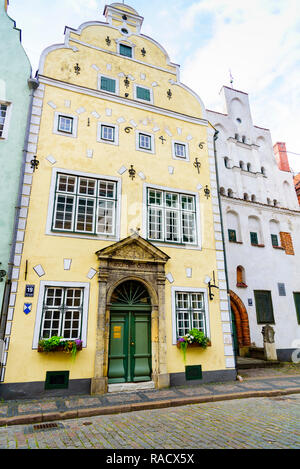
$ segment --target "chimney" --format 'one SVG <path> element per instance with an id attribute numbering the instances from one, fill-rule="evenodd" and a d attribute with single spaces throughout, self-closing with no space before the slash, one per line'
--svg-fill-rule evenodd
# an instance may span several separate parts
<path id="1" fill-rule="evenodd" d="M 286 149 L 286 144 L 282 142 L 278 142 L 273 146 L 275 157 L 277 164 L 278 168 L 282 171 L 291 172 L 290 168 L 287 154 Z"/>

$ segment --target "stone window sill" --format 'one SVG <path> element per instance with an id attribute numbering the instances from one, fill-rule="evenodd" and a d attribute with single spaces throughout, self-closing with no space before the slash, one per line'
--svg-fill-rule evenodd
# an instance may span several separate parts
<path id="1" fill-rule="evenodd" d="M 263 244 L 255 244 L 251 243 L 251 246 L 260 247 L 265 247 L 265 245 Z"/>

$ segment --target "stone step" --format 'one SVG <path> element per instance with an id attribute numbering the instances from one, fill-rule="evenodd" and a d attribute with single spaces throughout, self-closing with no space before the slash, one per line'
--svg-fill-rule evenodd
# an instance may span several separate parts
<path id="1" fill-rule="evenodd" d="M 276 367 L 281 365 L 282 364 L 278 361 L 269 361 L 255 358 L 241 357 L 237 357 L 237 366 L 238 370 L 247 369 L 259 368 L 270 367 Z"/>

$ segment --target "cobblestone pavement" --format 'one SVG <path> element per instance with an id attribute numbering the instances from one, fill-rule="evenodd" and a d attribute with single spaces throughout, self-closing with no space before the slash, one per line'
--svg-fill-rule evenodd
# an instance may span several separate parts
<path id="1" fill-rule="evenodd" d="M 287 396 L 255 398 L 189 405 L 173 408 L 149 410 L 115 415 L 98 416 L 60 421 L 50 424 L 57 426 L 53 428 L 40 429 L 34 425 L 19 425 L 0 428 L 0 449 L 104 449 L 108 450 L 125 449 L 175 449 L 179 450 L 198 449 L 300 449 L 300 394 L 292 394 Z"/>

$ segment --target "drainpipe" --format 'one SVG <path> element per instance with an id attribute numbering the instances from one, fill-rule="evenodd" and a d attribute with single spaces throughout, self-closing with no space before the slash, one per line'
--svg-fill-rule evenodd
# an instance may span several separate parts
<path id="1" fill-rule="evenodd" d="M 227 298 L 231 321 L 230 322 L 232 342 L 234 354 L 234 360 L 236 372 L 237 372 L 237 360 L 234 345 L 234 338 L 232 320 L 233 316 L 232 315 L 230 299 L 229 286 L 228 275 L 227 262 L 225 244 L 224 229 L 222 209 L 221 202 L 219 181 L 218 166 L 217 158 L 216 141 L 218 138 L 219 131 L 215 130 L 213 139 L 214 147 L 214 155 L 216 171 L 217 191 L 218 195 L 218 199 L 220 210 L 220 217 L 222 236 L 222 240 L 224 256 L 225 275 L 227 287 Z"/>
<path id="2" fill-rule="evenodd" d="M 23 153 L 20 174 L 18 192 L 17 205 L 16 205 L 14 222 L 13 233 L 9 259 L 7 277 L 0 319 L 0 342 L 4 340 L 7 320 L 12 279 L 12 272 L 14 264 L 14 260 L 16 243 L 18 227 L 19 217 L 21 207 L 22 191 L 23 186 L 26 162 L 28 139 L 30 130 L 30 126 L 33 102 L 34 95 L 34 91 L 38 88 L 39 84 L 38 80 L 31 77 L 28 81 L 28 86 L 31 91 L 30 93 L 30 97 L 25 134 Z M 0 354 L 0 359 L 1 371 L 2 369 L 2 357 Z"/>

